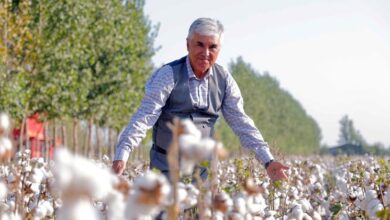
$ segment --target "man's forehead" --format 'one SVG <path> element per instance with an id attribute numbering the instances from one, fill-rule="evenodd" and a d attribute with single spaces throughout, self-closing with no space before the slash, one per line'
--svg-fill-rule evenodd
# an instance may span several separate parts
<path id="1" fill-rule="evenodd" d="M 203 43 L 207 42 L 214 43 L 219 43 L 220 39 L 220 36 L 216 35 L 204 35 L 196 33 L 191 37 L 191 40 L 198 42 L 203 42 Z"/>

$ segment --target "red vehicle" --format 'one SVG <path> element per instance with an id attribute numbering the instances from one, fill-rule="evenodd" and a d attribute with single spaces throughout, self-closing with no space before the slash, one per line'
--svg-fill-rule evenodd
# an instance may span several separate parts
<path id="1" fill-rule="evenodd" d="M 45 137 L 45 130 L 44 125 L 43 123 L 39 121 L 39 114 L 37 113 L 27 118 L 26 123 L 26 134 L 24 134 L 23 143 L 25 144 L 27 143 L 31 150 L 31 156 L 32 158 L 37 157 L 45 157 L 45 151 L 46 153 L 45 145 L 46 139 L 49 137 Z M 17 142 L 15 143 L 19 143 L 20 133 L 21 133 L 20 128 L 15 128 L 12 133 L 13 139 Z M 53 154 L 53 141 L 49 140 L 48 142 L 50 146 L 49 149 L 49 158 L 52 158 Z M 56 146 L 60 145 L 61 144 L 61 140 L 60 139 L 56 139 Z"/>

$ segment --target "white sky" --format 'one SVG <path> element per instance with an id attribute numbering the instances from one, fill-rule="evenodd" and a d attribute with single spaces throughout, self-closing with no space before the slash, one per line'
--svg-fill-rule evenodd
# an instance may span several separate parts
<path id="1" fill-rule="evenodd" d="M 355 126 L 370 144 L 379 141 L 390 147 L 390 1 L 386 0 L 304 0 L 239 0 L 146 0 L 145 12 L 153 24 L 160 23 L 160 29 L 155 44 L 161 47 L 153 59 L 157 66 L 171 61 L 186 55 L 185 39 L 190 25 L 197 17 L 211 17 L 219 19 L 225 25 L 225 33 L 223 45 L 218 62 L 223 66 L 240 55 L 259 72 L 267 71 L 280 82 L 281 87 L 291 93 L 303 106 L 309 115 L 315 119 L 321 128 L 323 138 L 322 142 L 332 146 L 337 143 L 339 131 L 339 121 L 343 115 L 348 114 Z"/>

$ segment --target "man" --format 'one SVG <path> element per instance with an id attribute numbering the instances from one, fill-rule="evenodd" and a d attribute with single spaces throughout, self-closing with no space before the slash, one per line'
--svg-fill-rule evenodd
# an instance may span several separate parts
<path id="1" fill-rule="evenodd" d="M 172 133 L 166 124 L 175 117 L 184 118 L 191 118 L 204 137 L 213 135 L 214 125 L 220 111 L 231 128 L 240 139 L 241 144 L 245 147 L 255 151 L 256 157 L 266 168 L 268 176 L 274 181 L 288 178 L 283 171 L 289 168 L 278 162 L 274 161 L 267 144 L 251 119 L 245 114 L 243 106 L 243 99 L 237 84 L 229 72 L 216 63 L 221 47 L 221 42 L 223 35 L 223 26 L 219 21 L 208 18 L 199 18 L 191 24 L 186 42 L 188 52 L 187 56 L 163 66 L 154 73 L 146 84 L 145 94 L 140 107 L 131 120 L 127 127 L 121 135 L 117 145 L 117 149 L 113 165 L 113 170 L 120 175 L 124 170 L 130 151 L 139 145 L 140 141 L 145 137 L 147 129 L 153 127 L 153 144 L 150 154 L 151 168 L 157 168 L 167 175 L 169 171 L 166 156 L 167 149 L 170 143 Z"/>

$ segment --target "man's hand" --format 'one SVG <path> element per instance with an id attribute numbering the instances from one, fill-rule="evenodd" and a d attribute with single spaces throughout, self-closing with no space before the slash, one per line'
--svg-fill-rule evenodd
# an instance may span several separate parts
<path id="1" fill-rule="evenodd" d="M 266 170 L 268 175 L 273 182 L 279 180 L 287 180 L 288 178 L 284 171 L 285 170 L 289 169 L 290 168 L 284 165 L 279 162 L 275 161 L 272 161 L 268 166 Z"/>
<path id="2" fill-rule="evenodd" d="M 112 168 L 115 173 L 119 175 L 121 175 L 125 169 L 126 165 L 125 161 L 121 160 L 117 160 L 113 161 L 113 163 Z"/>

